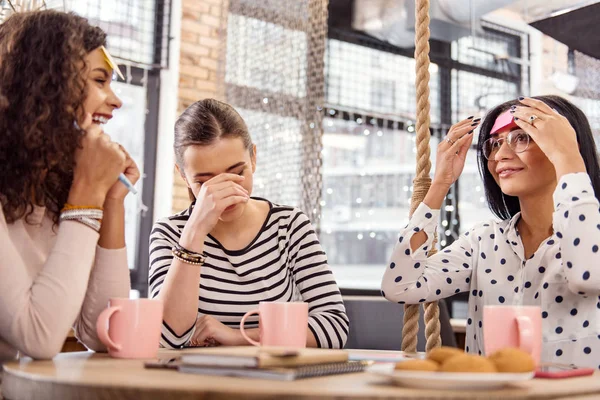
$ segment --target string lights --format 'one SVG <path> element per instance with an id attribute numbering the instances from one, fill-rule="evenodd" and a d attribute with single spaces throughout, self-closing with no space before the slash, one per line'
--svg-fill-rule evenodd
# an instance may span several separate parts
<path id="1" fill-rule="evenodd" d="M 394 119 L 387 116 L 361 114 L 339 107 L 331 107 L 325 110 L 324 131 L 324 152 L 322 216 L 322 233 L 329 237 L 323 239 L 329 250 L 335 242 L 354 242 L 353 247 L 369 257 L 378 258 L 382 255 L 368 254 L 394 244 L 399 230 L 407 223 L 415 169 L 415 125 L 412 119 Z M 441 247 L 446 246 L 458 237 L 460 226 L 456 191 L 452 190 L 448 195 L 442 211 L 438 229 Z M 432 163 L 435 156 L 435 146 L 441 136 L 445 134 L 445 128 L 438 124 L 433 127 L 433 142 Z M 339 263 L 335 259 L 338 252 L 331 251 L 332 262 Z M 370 262 L 363 260 L 362 264 Z"/>

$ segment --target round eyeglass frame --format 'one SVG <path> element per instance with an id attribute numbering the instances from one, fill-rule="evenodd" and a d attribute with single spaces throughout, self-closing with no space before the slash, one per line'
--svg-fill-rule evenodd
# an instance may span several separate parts
<path id="1" fill-rule="evenodd" d="M 490 146 L 488 144 L 493 140 L 500 142 L 500 146 L 496 151 L 496 152 L 501 148 L 502 144 L 501 142 L 506 141 L 511 151 L 513 151 L 516 155 L 524 152 L 528 149 L 531 142 L 531 136 L 521 129 L 513 130 L 514 131 L 509 132 L 506 138 L 501 138 L 497 139 L 492 137 L 489 138 L 483 143 L 482 152 L 486 160 L 490 160 L 490 157 L 492 153 L 490 150 L 489 155 L 486 149 Z M 527 141 L 525 148 L 517 152 L 513 146 L 513 141 L 517 135 L 524 135 Z M 516 143 L 514 146 L 516 147 Z"/>

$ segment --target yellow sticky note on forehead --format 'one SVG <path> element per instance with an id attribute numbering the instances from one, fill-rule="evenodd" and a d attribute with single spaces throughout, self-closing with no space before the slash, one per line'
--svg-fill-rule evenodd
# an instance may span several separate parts
<path id="1" fill-rule="evenodd" d="M 122 80 L 126 80 L 125 79 L 116 62 L 113 58 L 109 53 L 107 49 L 103 46 L 100 47 L 104 55 L 106 61 L 113 70 Z"/>

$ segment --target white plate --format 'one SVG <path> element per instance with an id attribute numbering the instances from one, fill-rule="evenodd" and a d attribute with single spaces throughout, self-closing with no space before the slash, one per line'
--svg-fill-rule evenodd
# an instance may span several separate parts
<path id="1" fill-rule="evenodd" d="M 462 389 L 473 390 L 494 389 L 501 388 L 507 385 L 529 380 L 534 377 L 535 372 L 519 373 L 459 373 L 416 371 L 404 371 L 398 370 L 385 372 L 381 371 L 372 370 L 372 372 L 378 375 L 388 377 L 395 384 L 408 387 L 431 389 Z"/>

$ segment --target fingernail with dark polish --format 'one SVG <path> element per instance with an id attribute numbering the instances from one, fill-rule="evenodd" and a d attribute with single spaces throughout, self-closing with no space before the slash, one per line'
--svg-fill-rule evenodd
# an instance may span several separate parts
<path id="1" fill-rule="evenodd" d="M 472 122 L 477 122 L 481 121 L 481 118 L 477 118 Z"/>
<path id="2" fill-rule="evenodd" d="M 520 119 L 518 117 L 514 117 L 515 122 L 516 121 Z"/>
<path id="3" fill-rule="evenodd" d="M 468 132 L 468 134 L 472 134 L 473 132 L 473 130 L 472 130 Z"/>
<path id="4" fill-rule="evenodd" d="M 509 111 L 512 115 L 513 112 L 514 114 L 515 112 L 517 110 L 513 109 Z"/>
<path id="5" fill-rule="evenodd" d="M 517 106 L 515 105 L 513 105 L 509 108 L 513 110 L 516 109 Z"/>
<path id="6" fill-rule="evenodd" d="M 465 119 L 471 119 L 475 116 L 470 116 Z"/>
<path id="7" fill-rule="evenodd" d="M 471 124 L 471 126 L 477 126 L 478 124 L 479 123 L 475 123 Z"/>
<path id="8" fill-rule="evenodd" d="M 519 97 L 518 98 L 519 102 L 520 101 L 524 100 L 524 98 L 525 97 L 521 96 Z"/>

